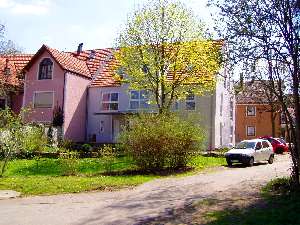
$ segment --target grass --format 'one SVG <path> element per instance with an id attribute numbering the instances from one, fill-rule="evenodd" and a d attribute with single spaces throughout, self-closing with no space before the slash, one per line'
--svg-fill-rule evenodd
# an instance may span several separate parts
<path id="1" fill-rule="evenodd" d="M 42 159 L 37 162 L 36 160 L 14 160 L 10 162 L 4 175 L 0 180 L 0 190 L 10 189 L 21 192 L 23 196 L 34 195 L 69 193 L 75 193 L 84 191 L 101 190 L 113 190 L 121 188 L 135 186 L 154 179 L 162 177 L 164 175 L 138 173 L 137 168 L 129 158 L 123 157 L 114 160 L 114 162 L 108 162 L 102 159 L 92 158 L 68 160 L 54 159 Z M 194 168 L 192 173 L 211 167 L 225 165 L 225 160 L 222 158 L 215 158 L 211 157 L 197 156 L 192 159 L 189 166 Z M 192 172 L 184 172 L 180 175 L 190 175 Z M 136 171 L 133 173 L 128 173 L 125 171 Z M 106 175 L 109 174 L 114 174 L 113 171 L 117 175 Z M 170 175 L 177 174 L 172 172 Z"/>
<path id="2" fill-rule="evenodd" d="M 289 180 L 286 178 L 280 178 L 270 182 L 262 191 L 262 198 L 261 202 L 255 202 L 250 206 L 245 208 L 233 209 L 226 209 L 228 210 L 210 212 L 206 215 L 212 222 L 206 224 L 213 225 L 229 225 L 233 224 L 238 225 L 244 225 L 248 224 L 255 225 L 300 225 L 300 191 L 291 191 L 291 186 L 289 186 Z"/>

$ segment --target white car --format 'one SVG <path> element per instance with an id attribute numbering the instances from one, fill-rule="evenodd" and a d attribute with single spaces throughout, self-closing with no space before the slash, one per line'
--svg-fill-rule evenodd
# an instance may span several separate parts
<path id="1" fill-rule="evenodd" d="M 241 142 L 234 148 L 228 151 L 225 155 L 228 166 L 232 166 L 233 163 L 243 163 L 244 165 L 253 166 L 254 162 L 268 161 L 269 164 L 272 164 L 274 160 L 274 155 L 271 143 L 269 141 L 262 139 L 254 139 L 252 140 L 245 140 Z"/>

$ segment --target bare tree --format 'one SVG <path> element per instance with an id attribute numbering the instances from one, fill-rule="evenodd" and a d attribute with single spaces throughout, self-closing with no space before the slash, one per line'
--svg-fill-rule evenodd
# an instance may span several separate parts
<path id="1" fill-rule="evenodd" d="M 299 82 L 300 75 L 299 66 L 299 46 L 300 42 L 299 31 L 300 27 L 299 20 L 300 13 L 298 0 L 229 0 L 225 1 L 215 0 L 211 0 L 212 5 L 217 7 L 220 11 L 220 16 L 218 19 L 218 25 L 222 26 L 222 35 L 228 41 L 229 51 L 229 58 L 232 65 L 239 65 L 239 70 L 243 70 L 245 75 L 249 77 L 255 76 L 258 80 L 269 80 L 269 82 L 264 84 L 276 97 L 280 103 L 283 111 L 286 115 L 291 129 L 291 139 L 294 145 L 294 149 L 291 149 L 293 164 L 293 170 L 292 177 L 295 184 L 299 187 L 299 172 L 300 128 Z M 288 109 L 289 105 L 293 107 L 295 116 L 295 124 Z"/>
<path id="2" fill-rule="evenodd" d="M 5 26 L 2 24 L 0 24 L 0 55 L 11 54 L 17 53 L 20 52 L 20 49 L 16 46 L 14 42 L 10 40 L 7 40 L 5 36 Z"/>

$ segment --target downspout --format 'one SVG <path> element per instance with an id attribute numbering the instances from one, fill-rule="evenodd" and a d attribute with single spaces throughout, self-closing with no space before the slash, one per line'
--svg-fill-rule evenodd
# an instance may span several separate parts
<path id="1" fill-rule="evenodd" d="M 212 96 L 211 94 L 211 99 L 210 103 L 211 101 L 210 108 L 210 112 L 211 116 L 210 117 L 210 141 L 209 145 L 210 147 L 210 151 L 214 150 L 213 149 L 212 144 L 213 146 L 213 131 L 214 123 L 213 125 L 214 118 L 213 120 L 214 116 L 213 107 L 215 104 L 214 97 L 214 93 Z"/>
<path id="2" fill-rule="evenodd" d="M 86 108 L 85 112 L 86 116 L 85 114 L 86 117 L 85 122 L 86 120 L 85 125 L 85 141 L 88 141 L 88 121 L 89 123 L 88 119 L 89 115 L 88 116 L 89 102 L 89 86 L 87 86 L 87 90 L 85 91 L 87 91 L 86 96 Z"/>
<path id="3" fill-rule="evenodd" d="M 64 132 L 66 131 L 64 131 L 65 119 L 65 111 L 66 107 L 65 102 L 66 95 L 65 97 L 66 93 L 66 77 L 67 73 L 65 70 L 64 74 L 64 78 L 63 93 L 62 106 L 63 108 L 64 116 L 62 128 L 62 138 L 64 141 L 64 136 L 65 136 Z"/>

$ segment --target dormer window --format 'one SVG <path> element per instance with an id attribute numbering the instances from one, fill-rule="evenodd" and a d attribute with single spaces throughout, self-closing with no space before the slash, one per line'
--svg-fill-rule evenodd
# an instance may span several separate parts
<path id="1" fill-rule="evenodd" d="M 49 58 L 45 58 L 40 62 L 39 67 L 39 72 L 38 79 L 41 80 L 48 79 L 52 79 L 53 63 L 51 59 Z"/>

